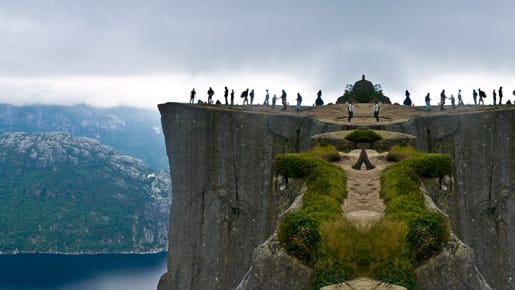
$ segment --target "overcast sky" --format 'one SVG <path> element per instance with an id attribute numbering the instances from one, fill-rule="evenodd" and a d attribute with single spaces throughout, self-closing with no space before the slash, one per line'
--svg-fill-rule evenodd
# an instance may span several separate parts
<path id="1" fill-rule="evenodd" d="M 488 1 L 466 0 L 461 1 L 365 0 L 272 0 L 164 1 L 140 0 L 0 0 L 0 102 L 15 104 L 74 104 L 81 103 L 99 106 L 131 105 L 155 108 L 158 103 L 169 101 L 187 102 L 192 88 L 196 88 L 199 98 L 205 99 L 209 85 L 216 91 L 214 99 L 223 99 L 223 86 L 234 89 L 237 95 L 246 88 L 256 89 L 256 101 L 263 102 L 265 88 L 278 95 L 284 87 L 292 104 L 297 91 L 302 94 L 306 105 L 312 104 L 317 90 L 322 89 L 325 102 L 333 102 L 343 93 L 346 84 L 353 83 L 365 74 L 369 80 L 382 85 L 384 93 L 395 102 L 402 102 L 406 88 L 411 91 L 415 104 L 422 104 L 425 93 L 430 92 L 435 104 L 442 89 L 446 89 L 448 97 L 462 88 L 465 102 L 471 102 L 472 88 L 482 88 L 491 99 L 492 90 L 503 86 L 505 96 L 513 100 L 512 92 L 515 88 L 515 1 Z"/>

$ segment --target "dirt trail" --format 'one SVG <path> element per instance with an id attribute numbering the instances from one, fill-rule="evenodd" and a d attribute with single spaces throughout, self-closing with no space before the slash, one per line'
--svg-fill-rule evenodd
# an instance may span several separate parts
<path id="1" fill-rule="evenodd" d="M 347 177 L 347 187 L 348 195 L 342 205 L 343 215 L 361 231 L 367 231 L 371 228 L 373 224 L 380 220 L 384 215 L 385 205 L 379 194 L 380 188 L 380 177 L 381 173 L 389 163 L 386 159 L 386 153 L 379 153 L 374 150 L 367 150 L 368 158 L 375 167 L 373 170 L 366 170 L 363 163 L 361 170 L 356 170 L 351 167 L 358 161 L 361 150 L 354 150 L 348 153 L 340 153 L 342 158 L 338 163 L 346 173 Z"/>

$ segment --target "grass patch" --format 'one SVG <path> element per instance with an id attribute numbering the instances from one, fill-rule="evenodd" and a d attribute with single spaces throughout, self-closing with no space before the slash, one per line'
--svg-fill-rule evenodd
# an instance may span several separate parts
<path id="1" fill-rule="evenodd" d="M 304 178 L 307 186 L 307 190 L 304 196 L 303 205 L 300 210 L 287 214 L 281 221 L 279 225 L 278 237 L 289 253 L 311 266 L 315 265 L 319 257 L 321 236 L 320 229 L 320 223 L 341 218 L 342 214 L 340 204 L 346 196 L 346 190 L 345 186 L 346 178 L 342 169 L 326 160 L 333 160 L 339 154 L 333 146 L 318 146 L 305 153 L 293 154 L 281 154 L 276 159 L 275 168 L 278 173 L 288 177 Z"/>
<path id="2" fill-rule="evenodd" d="M 374 131 L 370 130 L 354 130 L 350 133 L 343 137 L 347 140 L 357 143 L 372 143 L 383 139 L 381 135 L 380 135 Z"/>
<path id="3" fill-rule="evenodd" d="M 313 268 L 312 289 L 334 284 L 360 276 L 368 276 L 382 281 L 415 289 L 414 268 L 433 256 L 438 254 L 449 238 L 449 227 L 444 217 L 437 213 L 429 212 L 424 206 L 424 199 L 419 187 L 422 177 L 433 177 L 448 174 L 452 171 L 452 161 L 449 156 L 442 154 L 430 154 L 418 152 L 411 147 L 396 146 L 391 150 L 398 158 L 399 162 L 390 166 L 382 173 L 381 180 L 382 185 L 380 194 L 386 203 L 385 217 L 377 223 L 367 232 L 360 232 L 342 216 L 340 204 L 346 196 L 345 184 L 346 178 L 344 172 L 337 166 L 328 162 L 338 155 L 335 148 L 331 146 L 321 146 L 300 154 L 282 154 L 276 158 L 276 171 L 288 177 L 304 178 L 307 186 L 302 208 L 283 217 L 279 224 L 278 237 L 288 252 Z"/>

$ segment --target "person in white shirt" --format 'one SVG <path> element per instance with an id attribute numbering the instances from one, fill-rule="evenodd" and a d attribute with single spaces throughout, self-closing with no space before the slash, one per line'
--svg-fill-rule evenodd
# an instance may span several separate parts
<path id="1" fill-rule="evenodd" d="M 351 122 L 351 120 L 353 116 L 354 108 L 352 102 L 353 101 L 350 101 L 347 108 L 348 112 L 348 122 Z"/>
<path id="2" fill-rule="evenodd" d="M 376 118 L 376 122 L 379 122 L 379 105 L 377 101 L 373 102 L 375 103 L 373 107 L 374 113 L 374 117 Z"/>

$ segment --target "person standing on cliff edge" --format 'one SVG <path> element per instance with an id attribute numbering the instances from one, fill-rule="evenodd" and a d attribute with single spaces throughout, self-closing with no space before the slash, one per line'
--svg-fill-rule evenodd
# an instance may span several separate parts
<path id="1" fill-rule="evenodd" d="M 269 104 L 269 92 L 267 88 L 266 90 L 265 99 L 263 105 L 268 106 Z"/>
<path id="2" fill-rule="evenodd" d="M 440 97 L 440 110 L 443 111 L 444 109 L 445 101 L 447 97 L 446 97 L 445 93 L 445 89 L 443 89 L 440 95 L 441 99 Z"/>
<path id="3" fill-rule="evenodd" d="M 297 96 L 296 102 L 297 100 L 296 107 L 296 111 L 299 112 L 301 107 L 302 99 L 302 95 L 301 97 L 300 93 L 298 93 Z"/>
<path id="4" fill-rule="evenodd" d="M 228 101 L 228 96 L 229 94 L 227 86 L 226 85 L 224 91 L 225 105 L 227 106 L 229 104 Z"/>
<path id="5" fill-rule="evenodd" d="M 377 101 L 374 101 L 375 105 L 374 103 L 373 109 L 374 113 L 373 112 L 375 119 L 376 117 L 376 122 L 379 122 L 379 105 Z"/>
<path id="6" fill-rule="evenodd" d="M 195 89 L 193 88 L 190 94 L 190 104 L 193 104 L 194 102 L 195 97 L 196 93 Z"/>
<path id="7" fill-rule="evenodd" d="M 503 91 L 503 87 L 501 86 L 498 91 L 499 97 L 499 105 L 502 105 Z"/>
<path id="8" fill-rule="evenodd" d="M 348 122 L 351 122 L 351 120 L 353 117 L 354 107 L 352 103 L 352 101 L 350 101 L 347 107 L 348 113 Z"/>
<path id="9" fill-rule="evenodd" d="M 324 104 L 324 100 L 323 102 L 321 95 L 322 97 L 322 92 L 320 89 L 317 93 L 317 97 L 315 103 L 316 106 L 321 106 Z"/>
<path id="10" fill-rule="evenodd" d="M 213 91 L 212 87 L 209 87 L 209 90 L 207 91 L 208 97 L 208 101 L 207 99 L 208 104 L 213 104 L 213 100 L 212 98 L 214 94 L 214 89 Z"/>
<path id="11" fill-rule="evenodd" d="M 282 110 L 287 110 L 287 95 L 284 89 L 283 88 L 281 97 L 283 108 L 282 106 Z"/>

